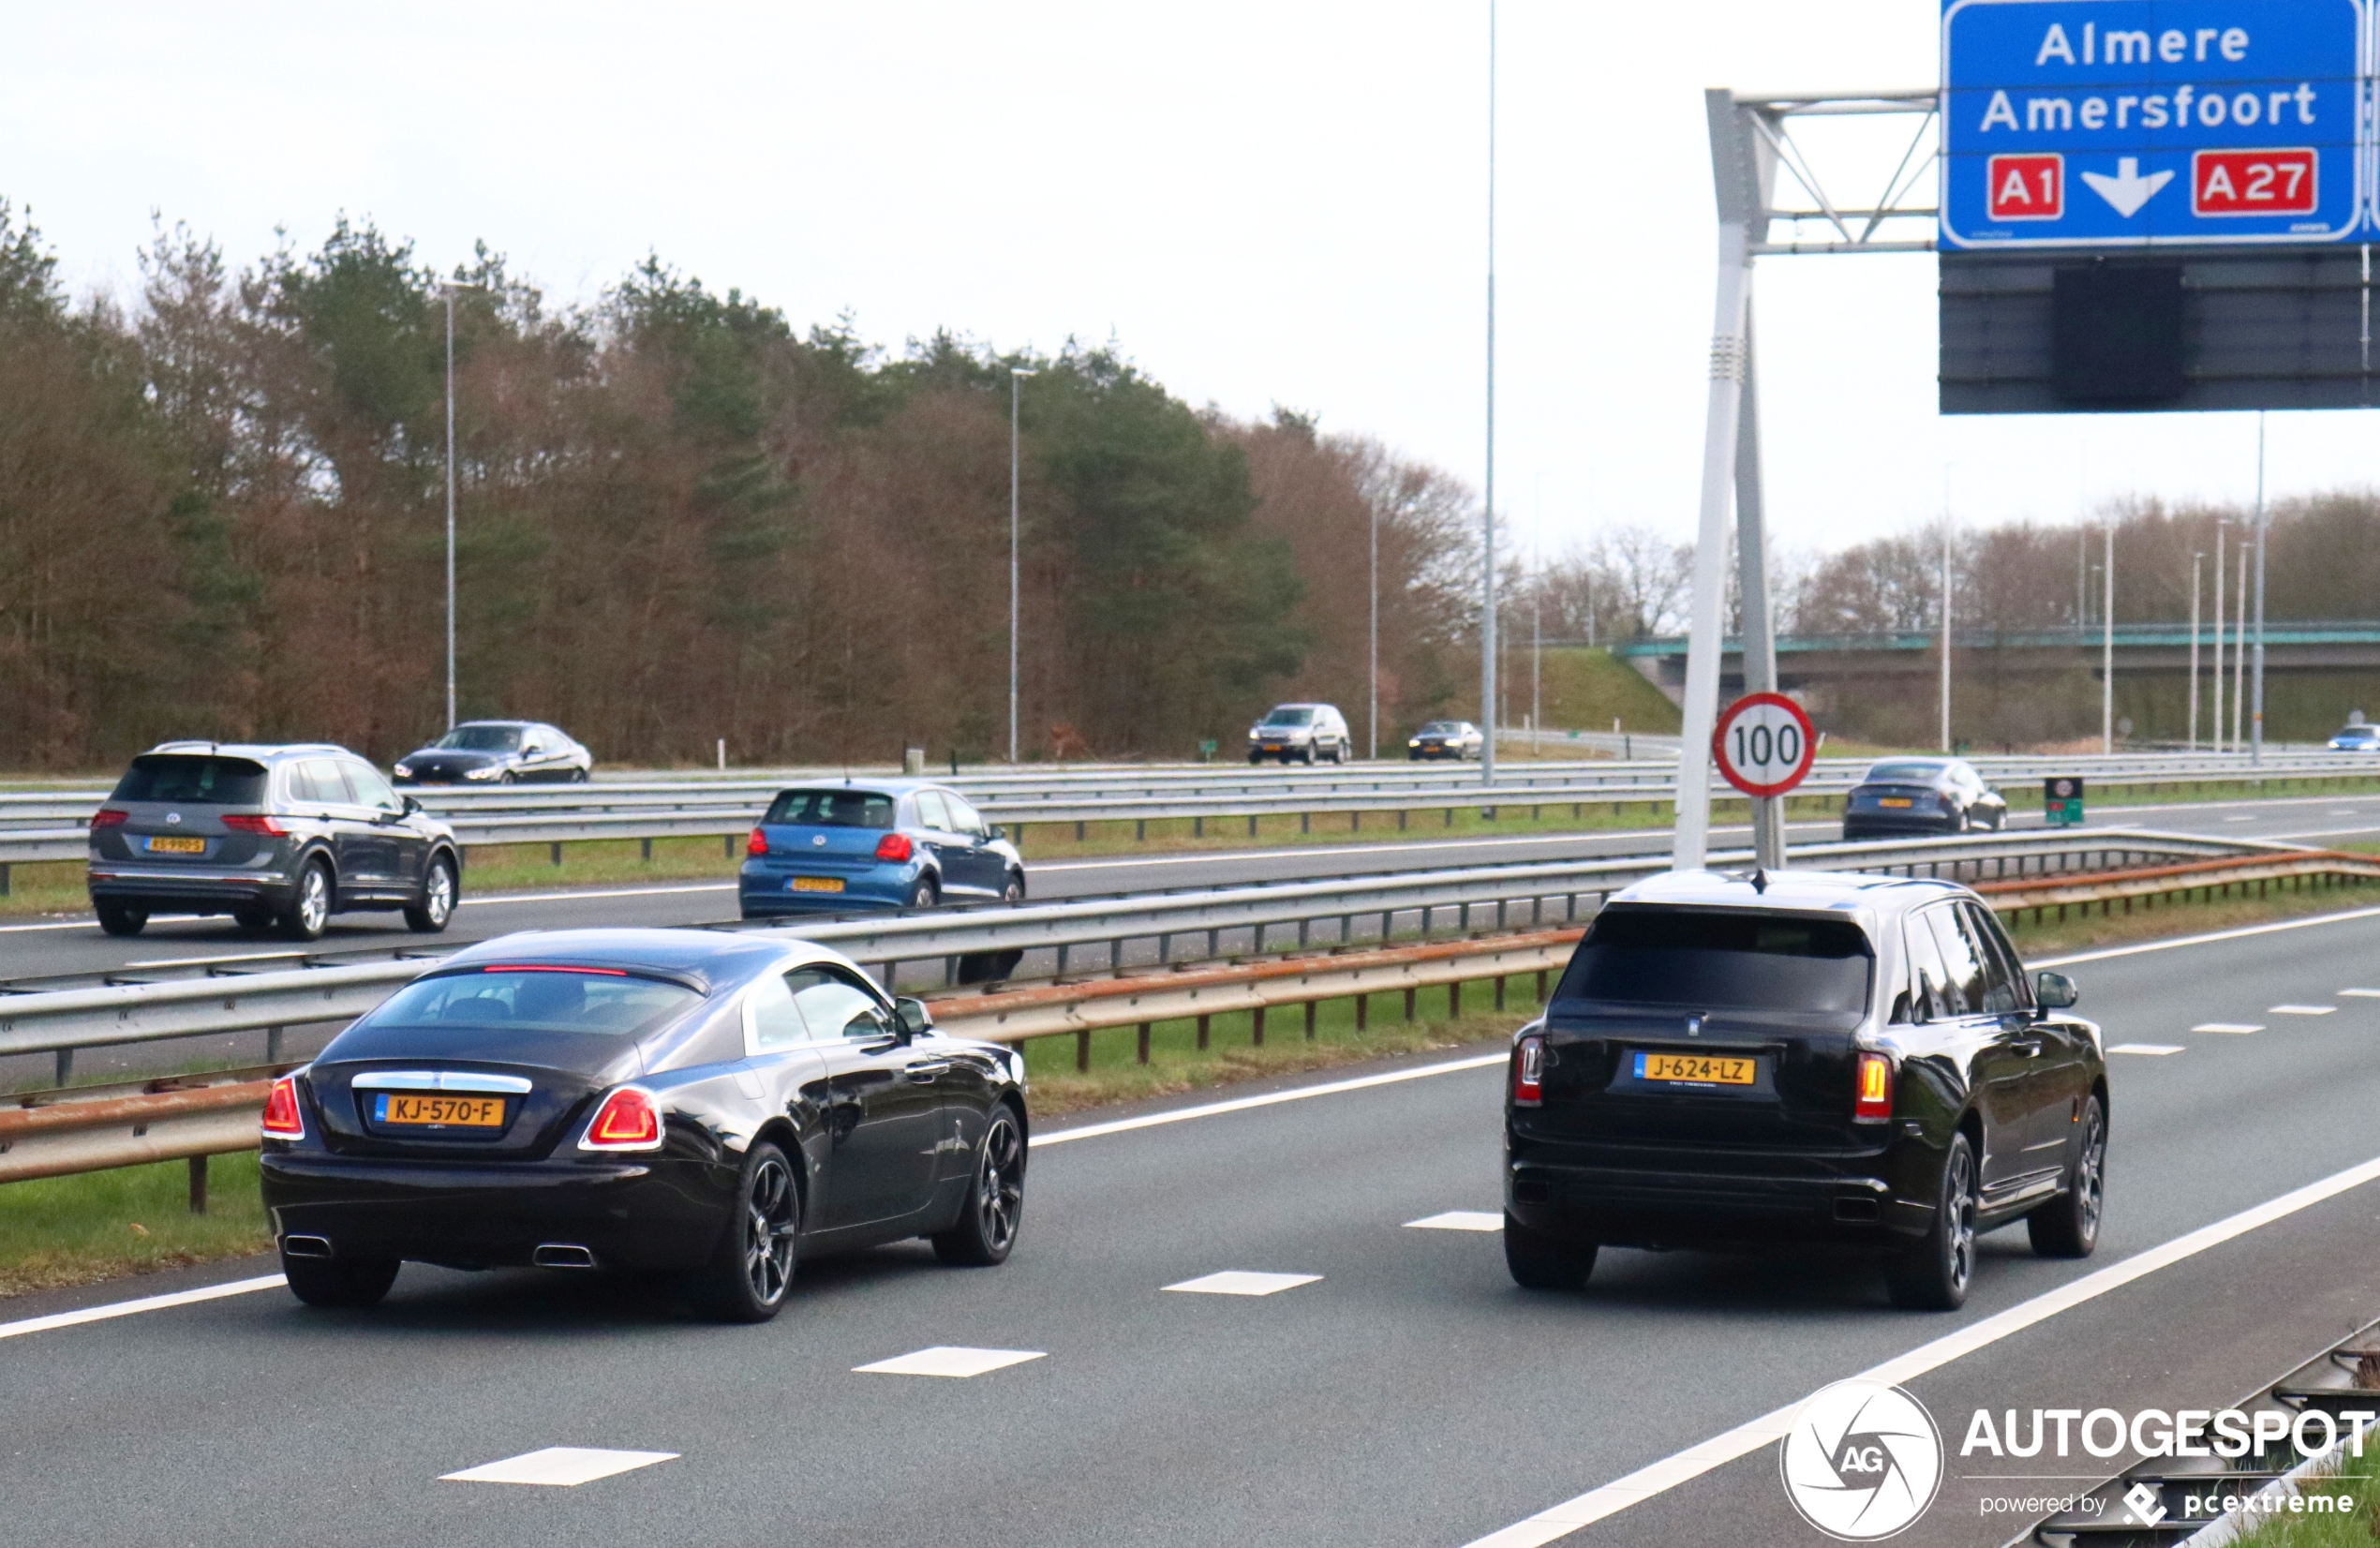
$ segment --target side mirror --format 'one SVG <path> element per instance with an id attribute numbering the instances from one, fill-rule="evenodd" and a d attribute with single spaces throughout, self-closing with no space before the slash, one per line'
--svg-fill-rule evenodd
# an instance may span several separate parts
<path id="1" fill-rule="evenodd" d="M 404 814 L 409 816 L 416 814 L 424 810 L 422 802 L 414 796 L 407 795 L 402 797 L 402 810 Z"/>
<path id="2" fill-rule="evenodd" d="M 996 824 L 990 826 L 989 832 L 990 839 L 996 841 L 1005 841 L 1009 837 L 1004 826 Z"/>
<path id="3" fill-rule="evenodd" d="M 2074 980 L 2063 974 L 2044 971 L 2037 974 L 2035 990 L 2036 1005 L 2045 1011 L 2069 1008 L 2078 1002 L 2078 990 Z"/>
<path id="4" fill-rule="evenodd" d="M 913 1040 L 931 1029 L 933 1022 L 928 1007 L 918 999 L 903 997 L 896 1000 L 894 1005 L 896 1023 L 900 1036 L 905 1042 Z"/>

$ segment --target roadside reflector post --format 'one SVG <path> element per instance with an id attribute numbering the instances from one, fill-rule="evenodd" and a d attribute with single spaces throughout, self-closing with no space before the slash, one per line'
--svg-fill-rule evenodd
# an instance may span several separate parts
<path id="1" fill-rule="evenodd" d="M 1150 1063 L 1152 1024 L 1145 1021 L 1138 1024 L 1137 1030 L 1137 1056 L 1138 1064 L 1145 1065 Z"/>
<path id="2" fill-rule="evenodd" d="M 1368 994 L 1360 994 L 1355 997 L 1356 1029 L 1360 1034 L 1368 1030 Z"/>
<path id="3" fill-rule="evenodd" d="M 1077 1032 L 1077 1067 L 1078 1072 L 1089 1072 L 1091 1058 L 1092 1032 L 1087 1028 Z"/>
<path id="4" fill-rule="evenodd" d="M 187 1157 L 188 1213 L 200 1215 L 207 1213 L 208 1174 L 209 1157 L 203 1154 Z"/>
<path id="5" fill-rule="evenodd" d="M 1408 987 L 1405 991 L 1405 1003 L 1404 1006 L 1405 1020 L 1408 1022 L 1415 1020 L 1417 1016 L 1417 1005 L 1418 990 Z"/>
<path id="6" fill-rule="evenodd" d="M 53 1062 L 55 1086 L 62 1088 L 67 1085 L 72 1078 L 75 1049 L 69 1048 L 56 1049 Z"/>
<path id="7" fill-rule="evenodd" d="M 1316 1037 L 1316 1023 L 1319 1002 L 1309 1000 L 1304 1005 L 1304 1034 L 1307 1041 L 1314 1041 Z"/>
<path id="8" fill-rule="evenodd" d="M 267 1064 L 276 1065 L 283 1062 L 284 1052 L 285 1030 L 282 1026 L 274 1026 L 267 1029 Z"/>
<path id="9" fill-rule="evenodd" d="M 549 845 L 551 865 L 558 868 L 562 865 L 562 845 L 558 841 Z M 727 848 L 727 852 L 732 857 L 732 840 Z"/>
<path id="10" fill-rule="evenodd" d="M 1260 1004 L 1252 1011 L 1252 1046 L 1261 1048 L 1264 1044 L 1266 1006 Z"/>
<path id="11" fill-rule="evenodd" d="M 652 856 L 652 839 L 648 837 L 641 840 L 641 859 L 649 862 Z"/>
<path id="12" fill-rule="evenodd" d="M 1459 980 L 1449 983 L 1449 1019 L 1459 1019 L 1462 1014 L 1462 985 Z"/>
<path id="13" fill-rule="evenodd" d="M 1197 1018 L 1196 1028 L 1196 1046 L 1200 1050 L 1208 1049 L 1210 1044 L 1211 1018 L 1208 1014 L 1201 1014 Z"/>

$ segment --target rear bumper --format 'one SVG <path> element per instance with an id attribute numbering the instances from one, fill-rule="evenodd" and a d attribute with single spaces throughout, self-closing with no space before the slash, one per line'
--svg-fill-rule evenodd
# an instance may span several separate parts
<path id="1" fill-rule="evenodd" d="M 1959 820 L 1956 813 L 1925 813 L 1911 815 L 1870 813 L 1846 814 L 1843 820 L 1843 841 L 1854 841 L 1863 838 L 1889 838 L 1909 835 L 1937 836 L 1960 832 Z"/>
<path id="2" fill-rule="evenodd" d="M 492 1166 L 366 1160 L 306 1153 L 267 1152 L 262 1158 L 261 1194 L 277 1241 L 291 1234 L 321 1238 L 334 1258 L 392 1258 L 470 1269 L 530 1265 L 540 1245 L 585 1246 L 598 1268 L 680 1270 L 707 1262 L 732 1213 L 734 1172 L 697 1161 L 660 1156 L 534 1162 Z"/>
<path id="3" fill-rule="evenodd" d="M 758 860 L 746 862 L 738 876 L 739 905 L 744 917 L 810 915 L 906 907 L 918 880 L 927 871 L 915 862 L 881 865 L 855 873 L 825 871 L 810 873 L 833 875 L 844 883 L 840 892 L 794 891 L 791 883 L 803 873 L 796 864 L 778 868 Z"/>
<path id="4" fill-rule="evenodd" d="M 1905 1246 L 1931 1227 L 1930 1191 L 1910 1183 L 1930 1173 L 1916 1147 L 1904 1143 L 1870 1151 L 1826 1154 L 1707 1158 L 1689 1166 L 1673 1157 L 1624 1158 L 1600 1146 L 1589 1156 L 1547 1156 L 1540 1146 L 1505 1167 L 1505 1206 L 1520 1223 L 1549 1234 L 1610 1244 L 1645 1246 L 1706 1246 L 1801 1244 Z"/>
<path id="5" fill-rule="evenodd" d="M 294 883 L 281 871 L 215 867 L 156 865 L 102 859 L 92 863 L 87 873 L 88 891 L 92 900 L 160 911 L 176 910 L 218 911 L 246 905 L 286 906 L 294 896 Z"/>

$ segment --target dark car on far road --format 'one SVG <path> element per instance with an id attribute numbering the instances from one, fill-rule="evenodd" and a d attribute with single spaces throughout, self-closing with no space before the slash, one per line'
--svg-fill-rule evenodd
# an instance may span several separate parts
<path id="1" fill-rule="evenodd" d="M 1872 765 L 1845 799 L 1842 838 L 1847 841 L 1869 839 L 1960 833 L 1979 828 L 1999 831 L 2006 826 L 2007 801 L 1962 758 L 1905 756 L 1882 759 Z"/>
<path id="2" fill-rule="evenodd" d="M 546 723 L 511 721 L 478 721 L 460 723 L 437 741 L 395 762 L 392 771 L 397 784 L 509 784 L 520 782 L 585 782 L 591 777 L 592 752 L 561 731 Z"/>
<path id="3" fill-rule="evenodd" d="M 1023 1055 L 1003 1047 L 941 1036 L 918 1001 L 891 999 L 850 960 L 825 947 L 775 935 L 624 929 L 503 936 L 446 959 L 342 1032 L 309 1065 L 275 1082 L 261 1122 L 262 1198 L 291 1291 L 316 1306 L 367 1306 L 379 1302 L 408 1259 L 468 1270 L 512 1267 L 680 1273 L 711 1313 L 729 1321 L 763 1321 L 781 1308 L 798 1258 L 924 1236 L 948 1264 L 991 1266 L 1007 1258 L 1020 1222 L 1028 1133 Z"/>
<path id="4" fill-rule="evenodd" d="M 1596 917 L 1541 1016 L 1515 1034 L 1506 1094 L 1506 1255 L 1514 1280 L 1530 1288 L 1576 1288 L 1588 1279 L 1599 1246 L 1739 1248 L 1811 1243 L 1882 1250 L 1892 1300 L 1908 1308 L 1955 1309 L 1969 1293 L 1978 1233 L 2024 1218 L 2037 1254 L 2077 1258 L 2093 1251 L 2102 1220 L 2109 1097 L 2099 1028 L 2065 1012 L 2076 1001 L 2073 981 L 2050 972 L 2030 979 L 1988 908 L 1956 883 L 1848 873 L 1779 871 L 1747 878 L 1689 871 L 1625 888 Z"/>
<path id="5" fill-rule="evenodd" d="M 1476 760 L 1483 755 L 1484 736 L 1477 725 L 1464 721 L 1433 721 L 1422 725 L 1408 741 L 1408 756 L 1411 761 L 1441 759 Z"/>
<path id="6" fill-rule="evenodd" d="M 966 799 L 947 787 L 906 780 L 882 780 L 791 788 L 779 793 L 751 835 L 739 879 L 739 905 L 744 918 L 876 909 L 930 908 L 945 901 L 1024 901 L 1026 882 L 1023 857 L 1003 830 L 988 824 Z"/>
<path id="7" fill-rule="evenodd" d="M 336 745 L 260 746 L 177 741 L 139 755 L 90 822 L 88 888 L 100 925 L 109 935 L 137 935 L 154 913 L 228 914 L 247 930 L 276 928 L 290 939 L 319 939 L 332 914 L 355 910 L 401 910 L 412 930 L 444 930 L 460 896 L 461 851 L 450 827 L 395 791 L 369 763 Z"/>

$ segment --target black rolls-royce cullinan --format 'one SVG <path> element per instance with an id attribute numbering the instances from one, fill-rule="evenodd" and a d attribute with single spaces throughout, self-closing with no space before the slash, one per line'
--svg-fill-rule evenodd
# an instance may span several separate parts
<path id="1" fill-rule="evenodd" d="M 1815 1243 L 1882 1249 L 1892 1300 L 1909 1308 L 1955 1309 L 1968 1295 L 1978 1234 L 2023 1218 L 2037 1253 L 2076 1258 L 2093 1251 L 2104 1212 L 2109 1092 L 2099 1028 L 2070 1013 L 2076 987 L 2056 972 L 2030 976 L 1988 908 L 1967 887 L 1940 880 L 1801 871 L 1748 876 L 1672 872 L 1625 888 L 1599 914 L 1541 1017 L 1515 1034 L 1508 1091 L 1505 1249 L 1514 1279 L 1531 1288 L 1574 1288 L 1586 1282 L 1600 1245 L 1719 1248 Z"/>
<path id="2" fill-rule="evenodd" d="M 291 1290 L 312 1305 L 377 1304 L 407 1259 L 471 1270 L 508 1266 L 682 1272 L 706 1309 L 726 1320 L 765 1321 L 782 1305 L 797 1258 L 926 1236 L 945 1263 L 991 1266 L 1007 1258 L 1019 1226 L 1029 1124 L 1022 1055 L 1002 1047 L 941 1036 L 919 1001 L 889 998 L 850 960 L 825 947 L 784 937 L 660 930 L 529 932 L 481 944 L 443 961 L 342 1032 L 311 1064 L 275 1082 L 262 1120 L 262 1194 Z"/>

